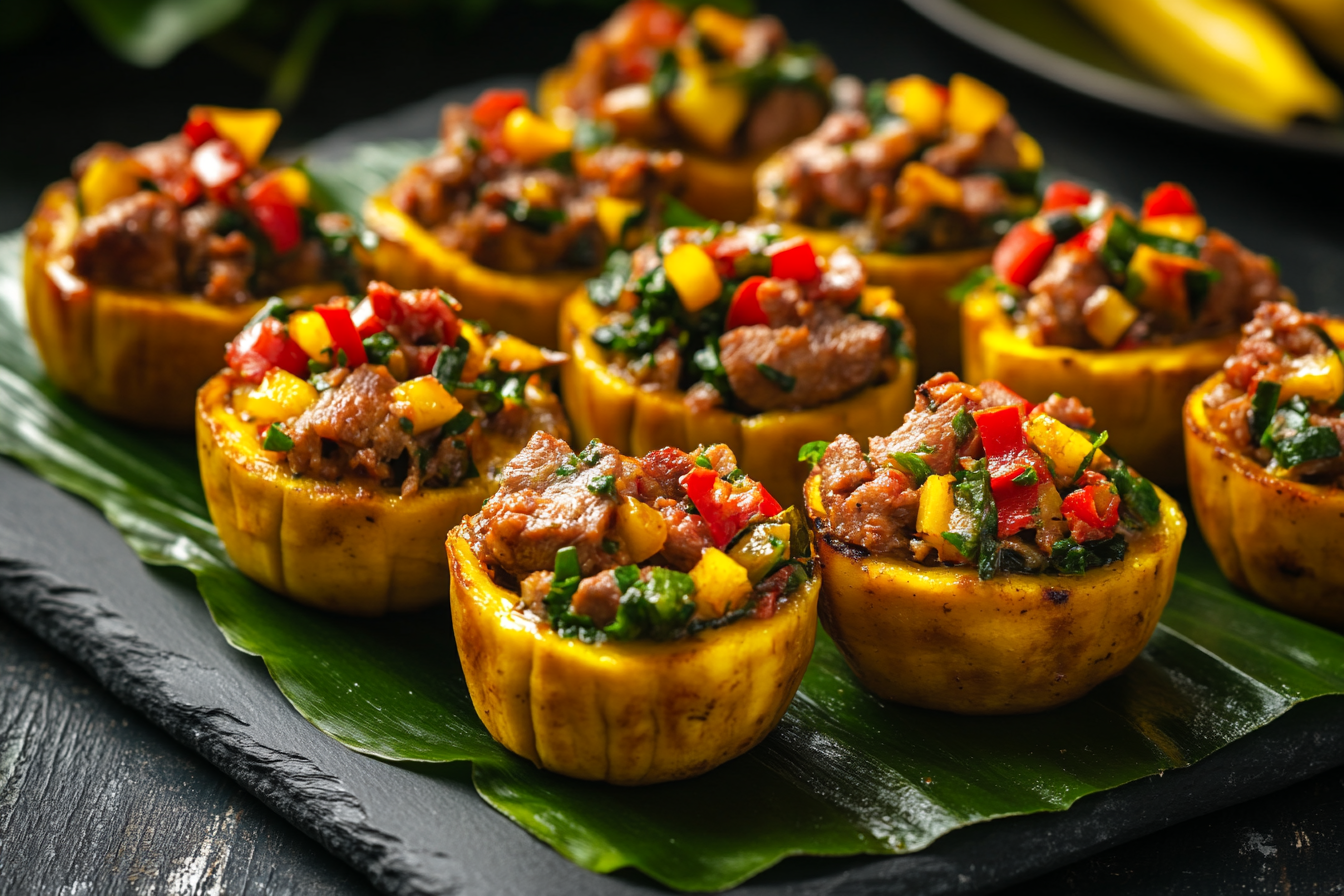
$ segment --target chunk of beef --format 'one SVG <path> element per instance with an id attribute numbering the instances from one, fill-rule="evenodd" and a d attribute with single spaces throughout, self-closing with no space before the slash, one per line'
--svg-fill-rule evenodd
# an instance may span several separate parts
<path id="1" fill-rule="evenodd" d="M 581 580 L 571 601 L 572 612 L 589 617 L 596 627 L 605 627 L 615 620 L 622 592 L 613 572 L 608 569 Z"/>
<path id="2" fill-rule="evenodd" d="M 1092 409 L 1073 396 L 1065 397 L 1058 393 L 1054 393 L 1046 401 L 1041 403 L 1033 411 L 1033 415 L 1038 412 L 1046 414 L 1074 428 L 1092 430 L 1096 424 Z"/>
<path id="3" fill-rule="evenodd" d="M 648 453 L 640 461 L 647 482 L 641 484 L 641 496 L 647 498 L 668 498 L 674 501 L 680 500 L 686 494 L 680 484 L 680 479 L 695 468 L 691 454 L 674 447 L 667 447 Z"/>
<path id="4" fill-rule="evenodd" d="M 906 416 L 900 427 L 888 436 L 870 438 L 870 456 L 875 464 L 882 465 L 892 453 L 911 453 L 920 456 L 936 474 L 944 475 L 950 472 L 957 452 L 956 438 L 952 422 L 957 413 L 968 408 L 966 394 L 956 394 L 932 409 L 926 402 L 922 408 L 918 404 Z"/>
<path id="5" fill-rule="evenodd" d="M 110 203 L 99 212 L 82 220 L 71 248 L 76 274 L 94 283 L 153 292 L 173 292 L 180 288 L 180 268 L 177 249 L 180 219 L 177 203 L 160 193 L 142 191 Z"/>
<path id="6" fill-rule="evenodd" d="M 747 120 L 743 134 L 745 152 L 750 155 L 768 152 L 814 130 L 820 122 L 825 112 L 822 102 L 814 92 L 801 88 L 780 87 L 771 90 L 754 106 Z"/>
<path id="7" fill-rule="evenodd" d="M 1220 275 L 1211 285 L 1193 326 L 1202 331 L 1229 332 L 1251 317 L 1260 303 L 1281 301 L 1286 297 L 1271 259 L 1250 251 L 1224 232 L 1212 228 L 1208 234 L 1201 252 L 1201 259 L 1211 265 Z"/>
<path id="8" fill-rule="evenodd" d="M 1235 353 L 1223 364 L 1227 382 L 1238 390 L 1248 393 L 1261 378 L 1280 379 L 1284 362 L 1292 356 L 1325 353 L 1325 343 L 1311 327 L 1322 325 L 1323 319 L 1318 315 L 1303 312 L 1287 302 L 1268 302 L 1257 308 L 1251 320 L 1242 327 L 1242 338 Z"/>
<path id="9" fill-rule="evenodd" d="M 654 505 L 662 515 L 667 526 L 667 536 L 660 554 L 663 563 L 668 567 L 682 571 L 689 571 L 697 564 L 706 550 L 716 545 L 707 525 L 701 516 L 689 514 L 681 502 L 664 498 L 656 501 Z"/>
<path id="10" fill-rule="evenodd" d="M 875 554 L 887 554 L 907 548 L 913 532 L 919 497 L 909 476 L 895 469 L 880 469 L 872 480 L 861 485 L 846 496 L 834 495 L 827 507 L 831 530 L 843 540 L 863 547 Z"/>
<path id="11" fill-rule="evenodd" d="M 288 454 L 289 464 L 295 473 L 336 481 L 354 472 L 381 481 L 391 478 L 390 462 L 400 457 L 412 444 L 411 437 L 402 429 L 392 393 L 398 383 L 383 366 L 365 365 L 346 375 L 337 374 L 329 378 L 336 384 L 321 395 L 318 400 L 284 428 L 295 444 Z"/>
<path id="12" fill-rule="evenodd" d="M 233 231 L 225 235 L 211 234 L 206 241 L 206 268 L 207 278 L 201 290 L 202 295 L 210 302 L 223 305 L 244 303 L 250 300 L 249 282 L 256 268 L 256 252 L 252 241 L 240 231 Z"/>
<path id="13" fill-rule="evenodd" d="M 1083 348 L 1096 346 L 1084 326 L 1083 307 L 1087 299 L 1101 287 L 1110 283 L 1109 275 L 1097 256 L 1085 248 L 1064 245 L 1051 254 L 1043 270 L 1029 286 L 1031 296 L 1026 305 L 1026 316 L 1034 337 L 1038 344 L 1069 346 Z"/>

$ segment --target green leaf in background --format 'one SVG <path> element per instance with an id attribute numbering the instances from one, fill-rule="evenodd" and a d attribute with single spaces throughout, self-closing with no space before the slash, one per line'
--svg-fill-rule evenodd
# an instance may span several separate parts
<path id="1" fill-rule="evenodd" d="M 70 0 L 71 4 L 105 45 L 126 61 L 138 66 L 150 68 L 161 66 L 190 44 L 230 22 L 243 12 L 250 0 Z"/>
<path id="2" fill-rule="evenodd" d="M 20 236 L 0 239 L 0 449 L 39 475 L 99 506 L 147 563 L 190 568 L 213 617 L 231 645 L 262 657 L 278 686 L 305 719 L 350 747 L 385 759 L 430 762 L 471 761 L 476 789 L 491 805 L 577 863 L 600 872 L 631 866 L 672 887 L 704 891 L 731 887 L 790 855 L 894 854 L 918 850 L 958 827 L 1005 816 L 1066 809 L 1080 797 L 1199 760 L 1312 697 L 1344 692 L 1344 638 L 1246 600 L 1230 590 L 1195 533 L 1188 539 L 1172 600 L 1148 648 L 1127 672 L 1067 707 L 1038 715 L 996 718 L 965 717 L 885 703 L 863 691 L 823 632 L 796 699 L 778 729 L 754 751 L 695 780 L 644 788 L 619 788 L 567 779 L 536 768 L 495 745 L 476 717 L 463 681 L 445 608 L 374 621 L 328 615 L 279 598 L 245 578 L 228 562 L 208 517 L 197 478 L 192 439 L 144 435 L 100 418 L 52 389 L 24 332 L 19 272 Z M 361 147 L 347 162 L 314 161 L 310 167 L 328 199 L 351 211 L 382 182 L 372 168 L 393 173 L 411 156 L 407 145 Z"/>

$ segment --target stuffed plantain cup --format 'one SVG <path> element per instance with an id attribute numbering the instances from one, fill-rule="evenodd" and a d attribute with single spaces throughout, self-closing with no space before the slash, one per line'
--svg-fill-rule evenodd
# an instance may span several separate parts
<path id="1" fill-rule="evenodd" d="M 292 313 L 275 300 L 229 345 L 226 368 L 200 389 L 197 406 L 197 445 L 205 494 L 215 526 L 233 562 L 249 577 L 304 604 L 361 616 L 417 608 L 448 598 L 447 570 L 442 550 L 442 534 L 476 511 L 497 486 L 503 465 L 540 429 L 567 439 L 568 427 L 555 395 L 537 372 L 563 361 L 563 355 L 533 346 L 507 334 L 484 332 L 459 318 L 452 299 L 437 289 L 403 293 L 375 281 L 359 303 L 342 297 L 314 309 Z"/>
<path id="2" fill-rule="evenodd" d="M 1337 552 L 1344 529 L 1344 462 L 1340 439 L 1344 426 L 1339 403 L 1344 394 L 1344 368 L 1336 345 L 1344 339 L 1344 322 L 1301 312 L 1286 303 L 1267 303 L 1258 308 L 1235 352 L 1220 370 L 1189 395 L 1184 411 L 1186 457 L 1192 502 L 1204 537 L 1228 579 L 1279 609 L 1336 628 L 1344 627 L 1344 571 L 1340 571 Z"/>
<path id="3" fill-rule="evenodd" d="M 351 224 L 344 216 L 311 212 L 307 176 L 297 168 L 266 168 L 259 162 L 280 120 L 277 112 L 194 107 L 182 131 L 161 141 L 129 149 L 113 143 L 100 143 L 74 161 L 72 178 L 47 188 L 25 230 L 24 282 L 30 331 L 52 382 L 102 413 L 143 425 L 164 428 L 190 428 L 196 389 L 215 372 L 222 349 L 271 295 L 281 294 L 293 305 L 314 304 L 363 282 L 350 256 Z"/>
<path id="4" fill-rule="evenodd" d="M 562 389 L 578 441 L 596 438 L 638 454 L 669 445 L 687 449 L 717 441 L 729 444 L 748 473 L 786 501 L 800 495 L 805 472 L 794 460 L 799 445 L 844 431 L 875 434 L 894 428 L 914 398 L 913 333 L 889 288 L 866 288 L 863 269 L 848 248 L 818 256 L 804 239 L 781 241 L 775 227 L 712 227 L 706 230 L 670 229 L 632 254 L 614 253 L 604 274 L 567 300 L 562 310 L 561 343 L 574 359 L 562 372 Z"/>
<path id="5" fill-rule="evenodd" d="M 700 5 L 687 17 L 679 8 L 653 0 L 635 0 L 620 7 L 598 30 L 580 36 L 568 63 L 543 75 L 538 91 L 540 112 L 559 121 L 592 120 L 614 127 L 619 137 L 646 145 L 678 149 L 685 157 L 686 190 L 683 199 L 699 213 L 724 221 L 742 221 L 751 215 L 754 201 L 752 179 L 756 166 L 770 153 L 816 127 L 828 109 L 828 88 L 835 74 L 831 61 L 810 46 L 790 43 L 781 23 L 771 15 L 744 19 L 710 5 Z"/>
<path id="6" fill-rule="evenodd" d="M 1056 395 L 1034 407 L 999 383 L 989 380 L 975 387 L 944 373 L 920 386 L 915 408 L 891 435 L 870 439 L 867 452 L 849 435 L 808 447 L 803 456 L 816 464 L 807 484 L 807 511 L 817 536 L 822 622 L 862 684 L 884 699 L 967 714 L 1002 714 L 1040 711 L 1071 701 L 1124 670 L 1145 646 L 1170 595 L 1186 524 L 1177 503 L 1102 448 L 1107 434 L 1092 439 L 1093 414 L 1076 399 Z"/>
<path id="7" fill-rule="evenodd" d="M 799 685 L 814 646 L 818 582 L 811 574 L 811 548 L 802 515 L 793 508 L 784 511 L 763 487 L 746 476 L 723 444 L 688 453 L 668 447 L 635 459 L 595 440 L 577 454 L 559 440 L 539 432 L 503 471 L 501 488 L 477 514 L 449 533 L 453 628 L 470 694 L 479 716 L 497 741 L 541 767 L 574 777 L 634 786 L 698 775 L 754 747 L 778 724 Z"/>
<path id="8" fill-rule="evenodd" d="M 1236 345 L 1236 330 L 1262 301 L 1293 298 L 1281 285 L 1272 259 L 1250 252 L 1225 233 L 1207 227 L 1187 190 L 1167 182 L 1148 193 L 1139 219 L 1104 193 L 1059 181 L 1047 190 L 1040 215 L 1015 225 L 995 251 L 993 266 L 973 275 L 962 315 L 967 378 L 995 378 L 1037 401 L 1058 390 L 1079 396 L 1114 433 L 1112 448 L 1164 486 L 1181 486 L 1185 478 L 1181 447 L 1180 410 L 1190 390 L 1217 370 Z"/>
<path id="9" fill-rule="evenodd" d="M 486 90 L 471 108 L 453 103 L 443 109 L 439 153 L 407 167 L 384 195 L 372 196 L 364 210 L 365 224 L 380 238 L 369 259 L 374 275 L 401 288 L 445 287 L 457 297 L 468 318 L 484 319 L 538 345 L 554 345 L 559 303 L 599 269 L 612 248 L 634 247 L 661 217 L 666 196 L 680 191 L 682 160 L 680 154 L 612 144 L 610 130 L 592 126 L 564 129 L 528 111 L 523 91 Z"/>
<path id="10" fill-rule="evenodd" d="M 1017 126 L 1002 95 L 973 78 L 958 73 L 946 88 L 918 75 L 864 86 L 853 78 L 838 79 L 833 90 L 836 108 L 817 130 L 775 154 L 756 171 L 757 218 L 782 224 L 786 233 L 806 235 L 821 250 L 847 244 L 860 253 L 871 283 L 892 286 L 921 336 L 920 369 L 923 376 L 961 367 L 960 311 L 947 292 L 991 258 L 991 247 L 1015 220 L 1031 214 L 1037 206 L 1036 179 L 1043 160 L 1039 145 Z"/>

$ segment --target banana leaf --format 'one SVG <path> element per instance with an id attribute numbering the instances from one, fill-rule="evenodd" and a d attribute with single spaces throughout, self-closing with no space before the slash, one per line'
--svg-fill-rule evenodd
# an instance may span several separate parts
<path id="1" fill-rule="evenodd" d="M 140 433 L 104 420 L 53 389 L 24 329 L 19 233 L 0 237 L 0 451 L 100 508 L 146 563 L 188 568 L 228 644 L 262 658 L 277 685 L 303 717 L 350 748 L 389 760 L 417 763 L 472 762 L 474 786 L 489 804 L 578 864 L 603 873 L 630 866 L 675 889 L 728 889 L 791 855 L 897 854 L 919 850 L 956 828 L 1004 816 L 1068 809 L 1080 797 L 1198 761 L 1312 697 L 1344 692 L 1344 638 L 1249 601 L 1227 586 L 1196 533 L 1188 541 L 1172 599 L 1148 648 L 1126 672 L 1068 707 L 1027 717 L 969 718 L 884 703 L 863 691 L 823 632 L 796 700 L 777 730 L 756 750 L 697 779 L 641 789 L 575 781 L 539 770 L 495 745 L 474 714 L 458 664 L 448 614 L 443 608 L 386 620 L 349 620 L 298 606 L 254 584 L 232 567 L 211 524 L 197 477 L 192 438 Z M 357 171 L 331 192 L 358 200 Z"/>

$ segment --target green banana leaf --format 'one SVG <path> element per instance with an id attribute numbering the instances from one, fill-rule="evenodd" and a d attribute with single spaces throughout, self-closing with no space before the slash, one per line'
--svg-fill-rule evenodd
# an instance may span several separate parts
<path id="1" fill-rule="evenodd" d="M 1127 672 L 1068 707 L 1028 717 L 969 718 L 883 703 L 861 689 L 823 632 L 797 698 L 778 729 L 754 751 L 695 780 L 644 788 L 619 788 L 567 779 L 537 769 L 494 744 L 473 711 L 456 658 L 448 614 L 444 609 L 378 621 L 348 620 L 295 605 L 252 583 L 231 566 L 211 524 L 198 481 L 191 437 L 146 436 L 100 418 L 51 387 L 25 333 L 19 267 L 21 236 L 0 238 L 0 451 L 100 508 L 145 562 L 191 569 L 215 621 L 230 645 L 263 658 L 278 687 L 308 721 L 353 749 L 390 760 L 472 763 L 475 787 L 487 802 L 572 860 L 598 872 L 633 866 L 671 887 L 689 890 L 727 889 L 791 855 L 897 854 L 921 849 L 952 830 L 996 817 L 1066 809 L 1080 797 L 1198 761 L 1311 697 L 1344 692 L 1344 638 L 1241 598 L 1221 577 L 1196 533 L 1189 538 L 1172 600 L 1148 648 Z M 357 208 L 364 176 L 329 163 L 309 167 L 346 206 Z"/>

